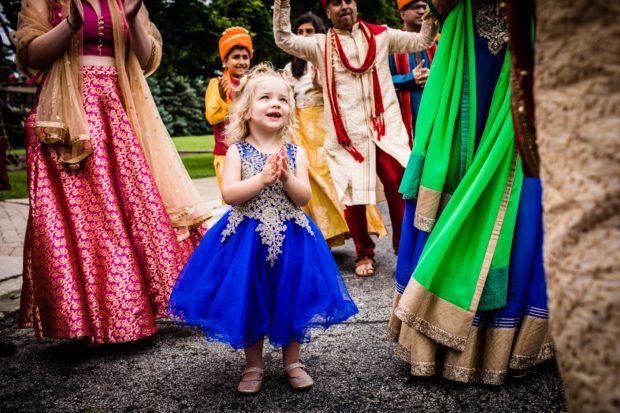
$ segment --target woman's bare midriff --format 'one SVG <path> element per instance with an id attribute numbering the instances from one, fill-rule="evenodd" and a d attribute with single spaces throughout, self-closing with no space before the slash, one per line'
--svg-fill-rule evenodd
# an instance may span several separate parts
<path id="1" fill-rule="evenodd" d="M 80 66 L 100 66 L 111 67 L 115 66 L 115 57 L 105 56 L 87 55 L 83 55 L 78 57 L 78 61 Z"/>

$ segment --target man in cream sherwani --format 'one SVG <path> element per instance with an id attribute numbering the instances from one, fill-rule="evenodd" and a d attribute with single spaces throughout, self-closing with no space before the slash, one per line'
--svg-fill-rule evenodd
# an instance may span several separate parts
<path id="1" fill-rule="evenodd" d="M 341 202 L 345 205 L 345 217 L 356 247 L 356 275 L 369 276 L 374 274 L 374 243 L 367 232 L 366 205 L 376 203 L 376 181 L 377 175 L 383 184 L 392 222 L 394 249 L 397 253 L 404 210 L 404 202 L 397 190 L 410 154 L 407 131 L 403 123 L 389 68 L 388 56 L 392 53 L 404 53 L 422 51 L 432 45 L 438 28 L 432 20 L 425 20 L 420 33 L 411 33 L 366 23 L 357 18 L 357 4 L 355 0 L 320 0 L 333 26 L 327 33 L 308 37 L 297 36 L 291 32 L 289 0 L 275 0 L 273 22 L 274 37 L 277 45 L 285 52 L 311 62 L 318 67 L 322 78 L 327 135 L 324 148 L 331 174 Z"/>

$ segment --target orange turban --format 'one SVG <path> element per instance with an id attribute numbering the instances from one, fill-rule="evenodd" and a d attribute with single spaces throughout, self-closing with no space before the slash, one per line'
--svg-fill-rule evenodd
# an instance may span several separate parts
<path id="1" fill-rule="evenodd" d="M 224 61 L 227 55 L 232 48 L 236 46 L 240 46 L 246 48 L 248 51 L 251 59 L 253 56 L 253 47 L 252 40 L 247 29 L 240 27 L 230 27 L 224 31 L 218 43 L 219 47 L 219 53 L 222 61 Z"/>
<path id="2" fill-rule="evenodd" d="M 404 7 L 410 3 L 414 1 L 415 0 L 397 0 L 397 4 L 398 10 L 400 10 Z"/>

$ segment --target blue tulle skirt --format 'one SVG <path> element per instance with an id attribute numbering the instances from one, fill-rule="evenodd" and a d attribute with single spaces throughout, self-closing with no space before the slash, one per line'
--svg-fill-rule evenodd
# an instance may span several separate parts
<path id="1" fill-rule="evenodd" d="M 287 346 L 293 341 L 304 343 L 310 341 L 310 328 L 325 329 L 350 317 L 358 311 L 347 290 L 338 268 L 318 227 L 308 217 L 314 236 L 293 222 L 286 222 L 286 230 L 281 253 L 273 266 L 267 260 L 267 246 L 263 244 L 256 229 L 260 222 L 246 217 L 238 226 L 235 232 L 222 242 L 222 234 L 227 224 L 230 210 L 208 231 L 180 274 L 171 296 L 168 310 L 170 317 L 189 325 L 201 327 L 207 340 L 227 343 L 236 348 L 249 347 L 266 336 L 273 346 Z"/>

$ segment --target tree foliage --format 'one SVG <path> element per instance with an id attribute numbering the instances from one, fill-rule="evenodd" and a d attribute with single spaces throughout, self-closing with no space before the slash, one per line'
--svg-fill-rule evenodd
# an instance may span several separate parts
<path id="1" fill-rule="evenodd" d="M 206 123 L 204 116 L 204 102 L 201 95 L 192 84 L 188 77 L 176 75 L 171 75 L 157 82 L 159 87 L 159 92 L 157 99 L 161 108 L 162 116 L 165 116 L 164 121 L 170 134 L 174 136 L 203 135 L 207 133 Z"/>
<path id="2" fill-rule="evenodd" d="M 207 79 L 221 74 L 222 66 L 218 51 L 218 41 L 221 34 L 228 27 L 241 26 L 249 30 L 253 38 L 254 48 L 253 64 L 268 60 L 278 67 L 283 67 L 290 58 L 275 46 L 272 30 L 272 16 L 273 0 L 144 0 L 151 19 L 159 29 L 164 42 L 162 62 L 158 70 L 149 81 L 152 93 L 167 127 L 173 136 L 205 133 L 207 126 L 204 117 L 204 95 Z M 399 27 L 401 23 L 394 0 L 358 0 L 359 16 L 369 22 Z M 319 16 L 327 19 L 319 0 L 292 0 L 292 20 L 305 11 L 312 11 Z M 9 24 L 2 25 L 5 32 L 15 28 L 21 0 L 0 0 L 3 13 Z"/>
<path id="3" fill-rule="evenodd" d="M 3 24 L 3 29 L 6 31 L 11 28 L 15 28 L 17 25 L 17 16 L 21 8 L 21 0 L 1 0 L 0 4 L 2 7 L 2 13 L 6 18 L 10 26 L 5 28 Z"/>
<path id="4" fill-rule="evenodd" d="M 164 61 L 158 72 L 161 77 L 173 72 L 193 78 L 201 77 L 210 78 L 221 72 L 222 66 L 218 52 L 218 41 L 221 34 L 226 28 L 233 26 L 241 26 L 249 30 L 252 35 L 254 44 L 254 54 L 253 63 L 268 61 L 281 68 L 288 60 L 288 56 L 275 46 L 272 29 L 272 16 L 273 0 L 213 0 L 209 2 L 198 0 L 145 0 L 152 18 L 162 34 L 164 42 Z M 359 17 L 370 22 L 398 27 L 402 24 L 396 8 L 396 0 L 358 0 Z M 326 16 L 318 0 L 292 1 L 292 20 L 305 11 L 311 11 L 326 20 Z"/>
<path id="5" fill-rule="evenodd" d="M 207 79 L 221 74 L 222 66 L 218 50 L 218 41 L 221 34 L 227 27 L 240 26 L 249 30 L 253 38 L 254 48 L 253 64 L 268 60 L 278 67 L 283 67 L 289 60 L 289 56 L 277 48 L 273 39 L 272 24 L 272 12 L 273 0 L 213 0 L 209 3 L 199 0 L 145 0 L 151 19 L 160 30 L 164 43 L 163 59 L 153 81 L 161 86 L 160 96 L 155 90 L 153 94 L 160 100 L 159 105 L 175 119 L 174 124 L 166 123 L 173 135 L 187 134 L 186 129 L 190 123 L 178 117 L 190 115 L 184 110 L 180 110 L 176 105 L 180 103 L 177 98 L 169 98 L 166 94 L 175 90 L 172 85 L 191 87 L 202 103 Z M 360 0 L 358 4 L 360 17 L 370 22 L 400 27 L 401 23 L 394 0 Z M 292 2 L 292 19 L 306 11 L 312 11 L 326 20 L 325 14 L 318 0 L 301 0 Z M 195 118 L 191 129 L 195 130 L 206 127 L 202 106 L 199 115 Z M 186 88 L 186 97 L 191 93 Z M 198 114 L 199 110 L 195 109 L 192 113 Z"/>

